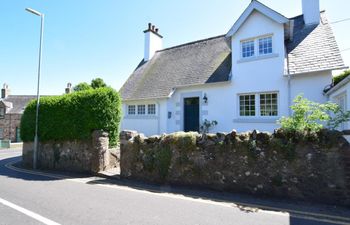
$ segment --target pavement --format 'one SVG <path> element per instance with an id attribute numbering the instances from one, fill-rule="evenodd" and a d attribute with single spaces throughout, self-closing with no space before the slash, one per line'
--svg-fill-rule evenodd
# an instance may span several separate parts
<path id="1" fill-rule="evenodd" d="M 350 208 L 346 208 L 334 206 L 277 199 L 258 198 L 250 196 L 177 186 L 162 186 L 122 179 L 117 176 L 111 177 L 106 175 L 100 176 L 47 171 L 40 171 L 28 170 L 20 167 L 21 149 L 2 149 L 0 153 L 0 225 L 23 224 L 92 224 L 169 225 L 211 224 L 258 225 L 308 225 L 319 224 L 323 225 L 340 224 L 350 224 Z"/>

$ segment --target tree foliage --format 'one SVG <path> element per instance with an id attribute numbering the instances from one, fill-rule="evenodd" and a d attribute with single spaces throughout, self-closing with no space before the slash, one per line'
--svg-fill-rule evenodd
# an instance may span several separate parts
<path id="1" fill-rule="evenodd" d="M 87 140 L 91 138 L 92 131 L 97 130 L 103 130 L 109 133 L 110 145 L 114 146 L 117 144 L 119 132 L 119 126 L 121 118 L 121 100 L 118 92 L 111 88 L 100 88 L 74 92 L 68 95 L 45 97 L 41 98 L 39 113 L 39 141 L 72 140 Z M 20 130 L 23 141 L 30 142 L 34 140 L 35 128 L 35 123 L 36 101 L 32 101 L 28 105 L 25 110 L 21 120 L 21 128 Z"/>
<path id="2" fill-rule="evenodd" d="M 100 88 L 107 87 L 107 84 L 103 81 L 104 80 L 100 78 L 96 78 L 92 80 L 90 84 L 86 83 L 87 82 L 82 82 L 73 87 L 73 89 L 75 92 L 79 91 L 83 91 L 87 90 Z"/>
<path id="3" fill-rule="evenodd" d="M 315 132 L 321 130 L 326 123 L 331 129 L 336 129 L 341 123 L 350 120 L 350 112 L 343 112 L 337 104 L 328 102 L 324 104 L 313 102 L 305 98 L 304 99 L 302 95 L 298 95 L 294 100 L 294 105 L 290 107 L 293 111 L 292 116 L 288 117 L 283 117 L 278 121 L 283 129 L 293 131 L 301 131 L 301 132 L 306 130 L 315 131 Z"/>
<path id="4" fill-rule="evenodd" d="M 333 85 L 335 85 L 342 81 L 344 79 L 348 76 L 350 75 L 350 70 L 347 70 L 342 73 L 338 75 L 333 78 Z"/>

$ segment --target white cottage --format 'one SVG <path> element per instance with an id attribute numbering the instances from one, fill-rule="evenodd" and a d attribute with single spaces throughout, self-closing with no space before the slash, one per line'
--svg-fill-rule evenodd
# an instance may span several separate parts
<path id="1" fill-rule="evenodd" d="M 290 115 L 290 106 L 295 96 L 301 93 L 308 99 L 319 102 L 326 102 L 329 98 L 323 94 L 324 87 L 332 83 L 332 71 L 345 68 L 343 61 L 333 34 L 324 12 L 319 10 L 319 0 L 302 0 L 303 14 L 292 18 L 288 18 L 257 1 L 252 1 L 247 8 L 226 34 L 173 47 L 162 49 L 162 37 L 151 23 L 145 32 L 145 53 L 144 58 L 120 90 L 123 101 L 123 112 L 122 129 L 135 130 L 149 135 L 182 131 L 197 131 L 205 119 L 211 121 L 215 120 L 219 123 L 210 131 L 215 132 L 226 132 L 234 129 L 241 131 L 256 129 L 264 131 L 271 131 L 278 127 L 277 120 L 282 116 Z"/>

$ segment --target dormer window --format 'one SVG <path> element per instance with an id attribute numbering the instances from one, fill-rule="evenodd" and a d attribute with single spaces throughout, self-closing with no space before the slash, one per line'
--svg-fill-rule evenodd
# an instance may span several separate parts
<path id="1" fill-rule="evenodd" d="M 272 52 L 272 37 L 270 36 L 271 37 L 267 37 L 261 38 L 259 40 L 259 55 L 264 55 L 273 53 Z"/>
<path id="2" fill-rule="evenodd" d="M 5 108 L 4 107 L 0 107 L 0 118 L 4 118 L 5 116 Z"/>
<path id="3" fill-rule="evenodd" d="M 253 40 L 249 40 L 247 41 L 243 41 L 242 44 L 242 58 L 246 58 L 254 56 L 255 50 L 254 42 L 256 41 Z"/>
<path id="4" fill-rule="evenodd" d="M 273 53 L 273 41 L 272 36 L 262 36 L 243 41 L 241 41 L 241 59 L 257 59 L 261 56 L 269 55 Z"/>

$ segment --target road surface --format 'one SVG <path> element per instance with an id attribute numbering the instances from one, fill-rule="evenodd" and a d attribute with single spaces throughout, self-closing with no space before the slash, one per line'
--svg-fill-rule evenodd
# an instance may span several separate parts
<path id="1" fill-rule="evenodd" d="M 233 201 L 219 199 L 220 193 L 212 193 L 188 189 L 163 186 L 157 192 L 157 187 L 145 184 L 126 181 L 119 181 L 98 177 L 55 174 L 33 172 L 21 169 L 12 165 L 15 162 L 20 160 L 21 150 L 0 150 L 0 225 L 23 224 L 87 224 L 156 225 L 242 225 L 308 225 L 319 224 L 323 225 L 338 224 L 350 224 L 350 219 L 345 215 L 350 215 L 346 210 L 340 215 L 334 216 L 328 216 L 312 210 L 310 214 L 303 210 L 292 210 L 289 214 L 276 203 L 276 208 L 269 206 L 275 210 L 262 210 L 253 206 L 245 207 Z"/>

